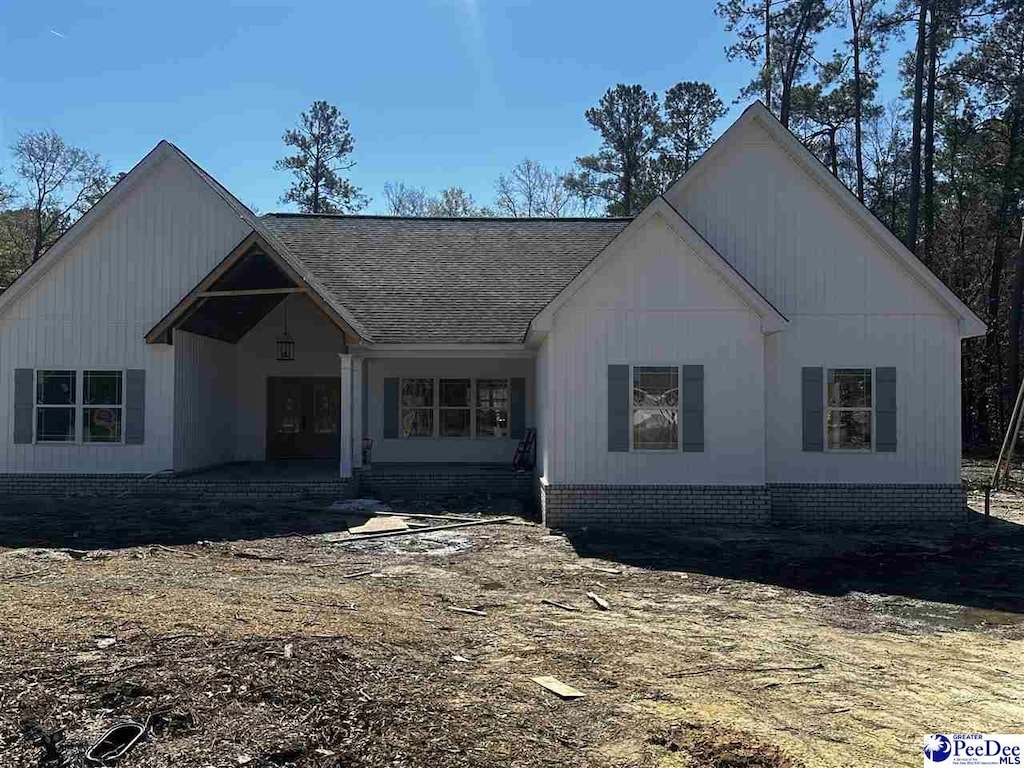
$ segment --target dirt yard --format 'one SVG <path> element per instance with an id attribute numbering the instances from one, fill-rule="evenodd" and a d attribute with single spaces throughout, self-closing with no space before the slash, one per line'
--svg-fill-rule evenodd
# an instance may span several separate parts
<path id="1" fill-rule="evenodd" d="M 707 529 L 647 541 L 559 536 L 526 521 L 350 543 L 343 519 L 316 503 L 246 504 L 135 499 L 4 500 L 0 507 L 0 766 L 77 765 L 81 750 L 119 720 L 151 718 L 151 732 L 119 766 L 152 766 L 621 766 L 706 767 L 919 766 L 925 732 L 1024 732 L 1024 495 L 998 494 L 991 523 L 909 534 Z M 585 692 L 585 698 L 564 701 L 531 680 L 548 674 Z M 59 729 L 66 737 L 57 759 L 45 761 L 40 736 Z M 508 512 L 497 502 L 484 509 L 443 508 L 449 512 Z M 404 511 L 442 511 L 436 506 L 395 504 Z M 603 611 L 586 593 L 605 598 L 611 609 Z"/>

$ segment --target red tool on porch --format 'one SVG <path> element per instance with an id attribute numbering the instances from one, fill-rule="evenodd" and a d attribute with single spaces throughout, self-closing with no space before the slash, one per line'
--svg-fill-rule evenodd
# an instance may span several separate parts
<path id="1" fill-rule="evenodd" d="M 513 470 L 517 473 L 522 473 L 532 469 L 534 465 L 534 453 L 536 441 L 536 430 L 531 428 L 526 430 L 524 437 L 520 442 L 515 452 L 513 460 Z"/>

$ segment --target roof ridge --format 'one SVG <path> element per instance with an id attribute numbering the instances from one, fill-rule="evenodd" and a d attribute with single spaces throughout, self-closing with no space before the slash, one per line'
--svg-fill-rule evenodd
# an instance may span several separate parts
<path id="1" fill-rule="evenodd" d="M 315 218 L 345 220 L 356 219 L 366 219 L 396 221 L 490 222 L 516 222 L 520 223 L 535 222 L 563 222 L 567 223 L 594 222 L 598 223 L 632 221 L 633 217 L 493 217 L 483 216 L 461 217 L 431 216 L 397 216 L 382 214 L 346 214 L 324 213 L 286 212 L 268 212 L 258 218 Z"/>

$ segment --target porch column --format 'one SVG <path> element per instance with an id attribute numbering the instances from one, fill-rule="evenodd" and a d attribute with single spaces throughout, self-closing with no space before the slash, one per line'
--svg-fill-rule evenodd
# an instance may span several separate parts
<path id="1" fill-rule="evenodd" d="M 363 466 L 362 440 L 366 429 L 363 416 L 364 412 L 364 386 L 363 379 L 365 375 L 364 366 L 364 358 L 356 356 L 353 360 L 352 377 L 352 409 L 351 420 L 353 425 L 352 430 L 352 444 L 353 468 L 359 468 Z"/>
<path id="2" fill-rule="evenodd" d="M 339 354 L 341 373 L 339 426 L 340 454 L 340 460 L 339 469 L 341 478 L 346 479 L 352 477 L 353 471 L 353 391 L 353 360 L 351 354 Z"/>

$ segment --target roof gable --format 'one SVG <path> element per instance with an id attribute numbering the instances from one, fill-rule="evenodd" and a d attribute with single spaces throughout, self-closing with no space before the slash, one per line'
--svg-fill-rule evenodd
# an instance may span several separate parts
<path id="1" fill-rule="evenodd" d="M 612 243 L 548 303 L 531 323 L 531 331 L 542 333 L 551 329 L 556 313 L 604 271 L 626 251 L 632 240 L 657 220 L 663 221 L 676 238 L 720 281 L 721 286 L 760 318 L 762 330 L 767 334 L 784 329 L 788 321 L 768 300 L 727 261 L 663 198 L 653 200 Z"/>
<path id="2" fill-rule="evenodd" d="M 786 312 L 813 314 L 829 311 L 852 311 L 872 313 L 912 312 L 911 304 L 929 304 L 926 313 L 945 312 L 958 320 L 963 337 L 985 332 L 984 323 L 890 232 L 877 218 L 790 133 L 759 101 L 748 108 L 691 169 L 664 194 L 739 269 Z M 858 304 L 851 310 L 842 304 Z"/>
<path id="3" fill-rule="evenodd" d="M 250 230 L 174 152 L 168 142 L 160 142 L 95 204 L 0 296 L 0 316 L 5 316 L 17 306 L 16 313 L 49 313 L 59 306 L 64 313 L 88 312 L 90 319 L 131 317 L 149 323 Z M 87 275 L 108 273 L 101 294 Z M 153 281 L 146 290 L 138 290 L 143 281 Z M 122 301 L 110 300 L 123 293 Z"/>

